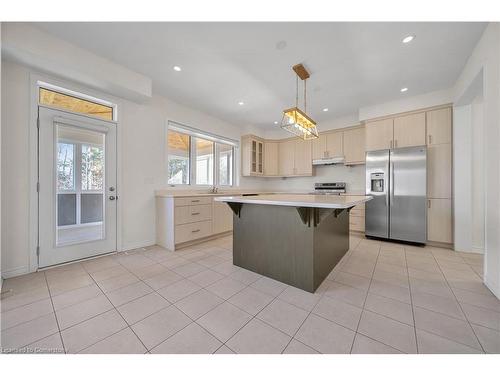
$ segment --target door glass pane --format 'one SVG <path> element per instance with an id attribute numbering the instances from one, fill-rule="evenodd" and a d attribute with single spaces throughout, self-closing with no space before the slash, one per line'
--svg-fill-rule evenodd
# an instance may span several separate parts
<path id="1" fill-rule="evenodd" d="M 168 132 L 168 184 L 189 184 L 189 163 L 190 137 L 191 136 L 170 130 Z"/>
<path id="2" fill-rule="evenodd" d="M 58 142 L 57 149 L 57 186 L 58 190 L 67 191 L 74 191 L 75 189 L 74 177 L 75 165 L 75 159 L 74 155 L 75 151 L 75 145 L 70 143 Z"/>
<path id="3" fill-rule="evenodd" d="M 104 239 L 104 225 L 105 149 L 105 135 L 99 132 L 58 124 L 57 129 L 57 143 L 56 206 L 57 215 L 56 232 L 56 244 L 59 246 Z"/>
<path id="4" fill-rule="evenodd" d="M 217 144 L 218 151 L 219 165 L 218 177 L 219 185 L 227 186 L 231 186 L 233 183 L 233 147 L 229 145 L 223 144 Z"/>
<path id="5" fill-rule="evenodd" d="M 213 152 L 213 142 L 203 139 L 193 137 L 195 140 L 196 173 L 196 184 L 205 185 L 213 185 L 213 161 L 214 157 Z"/>
<path id="6" fill-rule="evenodd" d="M 76 224 L 77 217 L 76 210 L 76 194 L 68 193 L 70 194 L 64 194 L 60 193 L 57 197 L 58 212 L 57 219 L 57 225 L 60 227 L 68 225 L 72 225 Z"/>
<path id="7" fill-rule="evenodd" d="M 81 194 L 81 223 L 91 223 L 102 222 L 103 206 L 103 193 L 92 193 L 90 194 Z"/>

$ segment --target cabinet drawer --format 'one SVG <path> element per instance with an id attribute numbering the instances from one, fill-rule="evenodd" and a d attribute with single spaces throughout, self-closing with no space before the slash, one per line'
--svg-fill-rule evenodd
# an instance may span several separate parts
<path id="1" fill-rule="evenodd" d="M 212 200 L 212 197 L 181 197 L 183 198 L 178 197 L 180 198 L 175 198 L 175 205 L 176 207 L 180 206 L 197 205 L 202 205 L 211 204 Z"/>
<path id="2" fill-rule="evenodd" d="M 356 231 L 360 231 L 364 232 L 365 228 L 365 217 L 363 216 L 350 216 L 349 222 L 350 224 L 350 230 Z"/>
<path id="3" fill-rule="evenodd" d="M 350 214 L 351 218 L 353 216 L 360 216 L 364 217 L 365 215 L 365 210 L 363 209 L 353 209 L 355 208 L 351 209 Z"/>
<path id="4" fill-rule="evenodd" d="M 180 225 L 175 226 L 175 242 L 176 244 L 194 240 L 212 235 L 212 220 L 198 222 Z"/>
<path id="5" fill-rule="evenodd" d="M 183 206 L 179 206 L 175 208 L 175 225 L 190 223 L 208 220 L 212 219 L 212 204 L 206 205 L 199 205 Z"/>

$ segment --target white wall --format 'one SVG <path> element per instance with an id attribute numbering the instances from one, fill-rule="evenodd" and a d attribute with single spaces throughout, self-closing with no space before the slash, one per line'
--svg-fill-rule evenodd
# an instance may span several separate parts
<path id="1" fill-rule="evenodd" d="M 471 188 L 472 202 L 472 251 L 480 253 L 484 253 L 485 239 L 485 190 L 484 147 L 484 110 L 482 93 L 476 97 L 471 105 L 472 142 L 472 174 L 471 178 L 472 184 Z"/>
<path id="2" fill-rule="evenodd" d="M 453 194 L 454 224 L 454 248 L 458 251 L 469 251 L 472 247 L 472 197 L 471 193 L 472 187 L 472 116 L 472 110 L 471 105 L 454 106 L 453 117 L 453 165 L 454 169 L 453 178 L 453 185 L 454 189 Z"/>
<path id="3" fill-rule="evenodd" d="M 424 108 L 452 103 L 453 99 L 453 92 L 451 89 L 447 89 L 414 96 L 408 96 L 408 92 L 402 93 L 402 97 L 401 99 L 365 107 L 359 108 L 359 121 L 362 121 L 375 118 L 419 109 Z"/>
<path id="4" fill-rule="evenodd" d="M 121 155 L 119 162 L 122 177 L 118 190 L 122 211 L 120 216 L 121 224 L 121 249 L 127 249 L 154 244 L 155 240 L 155 223 L 154 190 L 164 189 L 167 184 L 167 175 L 165 159 L 166 133 L 166 123 L 168 119 L 189 125 L 234 139 L 239 139 L 243 133 L 255 132 L 254 128 L 246 126 L 238 127 L 176 103 L 162 97 L 154 97 L 147 103 L 140 104 L 106 95 L 105 98 L 118 104 L 118 138 Z M 38 73 L 25 66 L 9 61 L 2 61 L 2 147 L 1 169 L 2 199 L 2 276 L 7 277 L 28 272 L 30 251 L 28 232 L 29 224 L 30 170 L 30 73 Z M 243 188 L 260 188 L 261 180 L 250 178 L 242 178 L 239 185 Z M 75 83 L 69 82 L 70 88 L 75 88 Z M 86 91 L 95 96 L 95 91 Z"/>
<path id="5" fill-rule="evenodd" d="M 484 130 L 485 210 L 485 258 L 484 281 L 497 297 L 500 297 L 500 203 L 499 195 L 500 189 L 500 153 L 499 149 L 500 139 L 500 24 L 491 22 L 486 29 L 464 68 L 453 90 L 455 103 L 460 104 L 471 102 L 474 98 L 467 98 L 470 87 L 476 84 L 476 78 L 482 71 L 483 98 L 482 111 Z"/>

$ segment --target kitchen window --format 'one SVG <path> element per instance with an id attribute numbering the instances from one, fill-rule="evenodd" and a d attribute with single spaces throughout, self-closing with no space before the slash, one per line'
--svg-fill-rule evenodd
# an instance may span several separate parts
<path id="1" fill-rule="evenodd" d="M 233 186 L 234 182 L 235 166 L 235 150 L 238 146 L 238 142 L 175 123 L 169 122 L 167 141 L 167 152 L 168 184 L 173 185 L 224 186 Z"/>

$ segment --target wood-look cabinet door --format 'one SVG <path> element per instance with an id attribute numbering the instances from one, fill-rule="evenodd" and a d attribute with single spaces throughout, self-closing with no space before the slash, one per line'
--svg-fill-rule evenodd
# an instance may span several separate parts
<path id="1" fill-rule="evenodd" d="M 229 207 L 226 203 L 214 201 L 213 204 L 213 234 L 223 233 L 232 230 L 232 225 L 233 213 Z"/>
<path id="2" fill-rule="evenodd" d="M 394 118 L 394 137 L 393 148 L 398 148 L 425 145 L 426 143 L 426 114 L 423 112 Z"/>
<path id="3" fill-rule="evenodd" d="M 312 159 L 315 160 L 320 159 L 327 158 L 327 139 L 326 135 L 321 133 L 318 138 L 312 140 Z"/>
<path id="4" fill-rule="evenodd" d="M 427 220 L 427 237 L 428 241 L 447 243 L 453 243 L 452 226 L 452 208 L 451 199 L 428 199 Z"/>
<path id="5" fill-rule="evenodd" d="M 274 176 L 278 175 L 279 164 L 278 161 L 278 142 L 264 142 L 264 174 L 267 176 Z"/>
<path id="6" fill-rule="evenodd" d="M 392 148 L 393 140 L 393 118 L 369 122 L 366 125 L 366 151 L 380 150 Z"/>
<path id="7" fill-rule="evenodd" d="M 295 140 L 288 140 L 279 143 L 278 151 L 279 150 L 278 156 L 279 172 L 279 176 L 290 176 L 294 174 L 295 150 Z"/>
<path id="8" fill-rule="evenodd" d="M 427 147 L 427 196 L 430 198 L 451 198 L 452 170 L 452 151 L 451 144 L 440 144 Z"/>
<path id="9" fill-rule="evenodd" d="M 294 167 L 294 175 L 312 175 L 312 148 L 311 141 L 307 140 L 299 139 L 295 140 Z"/>
<path id="10" fill-rule="evenodd" d="M 365 127 L 343 131 L 343 148 L 345 159 L 345 165 L 354 164 L 365 164 Z"/>
<path id="11" fill-rule="evenodd" d="M 263 174 L 264 172 L 264 143 L 260 141 L 257 141 L 257 174 Z"/>
<path id="12" fill-rule="evenodd" d="M 444 108 L 426 112 L 427 130 L 427 145 L 445 144 L 452 143 L 452 108 Z"/>
<path id="13" fill-rule="evenodd" d="M 337 131 L 337 132 L 330 133 L 326 133 L 326 148 L 327 156 L 328 158 L 335 157 L 340 157 L 344 155 L 343 149 L 342 132 Z"/>

